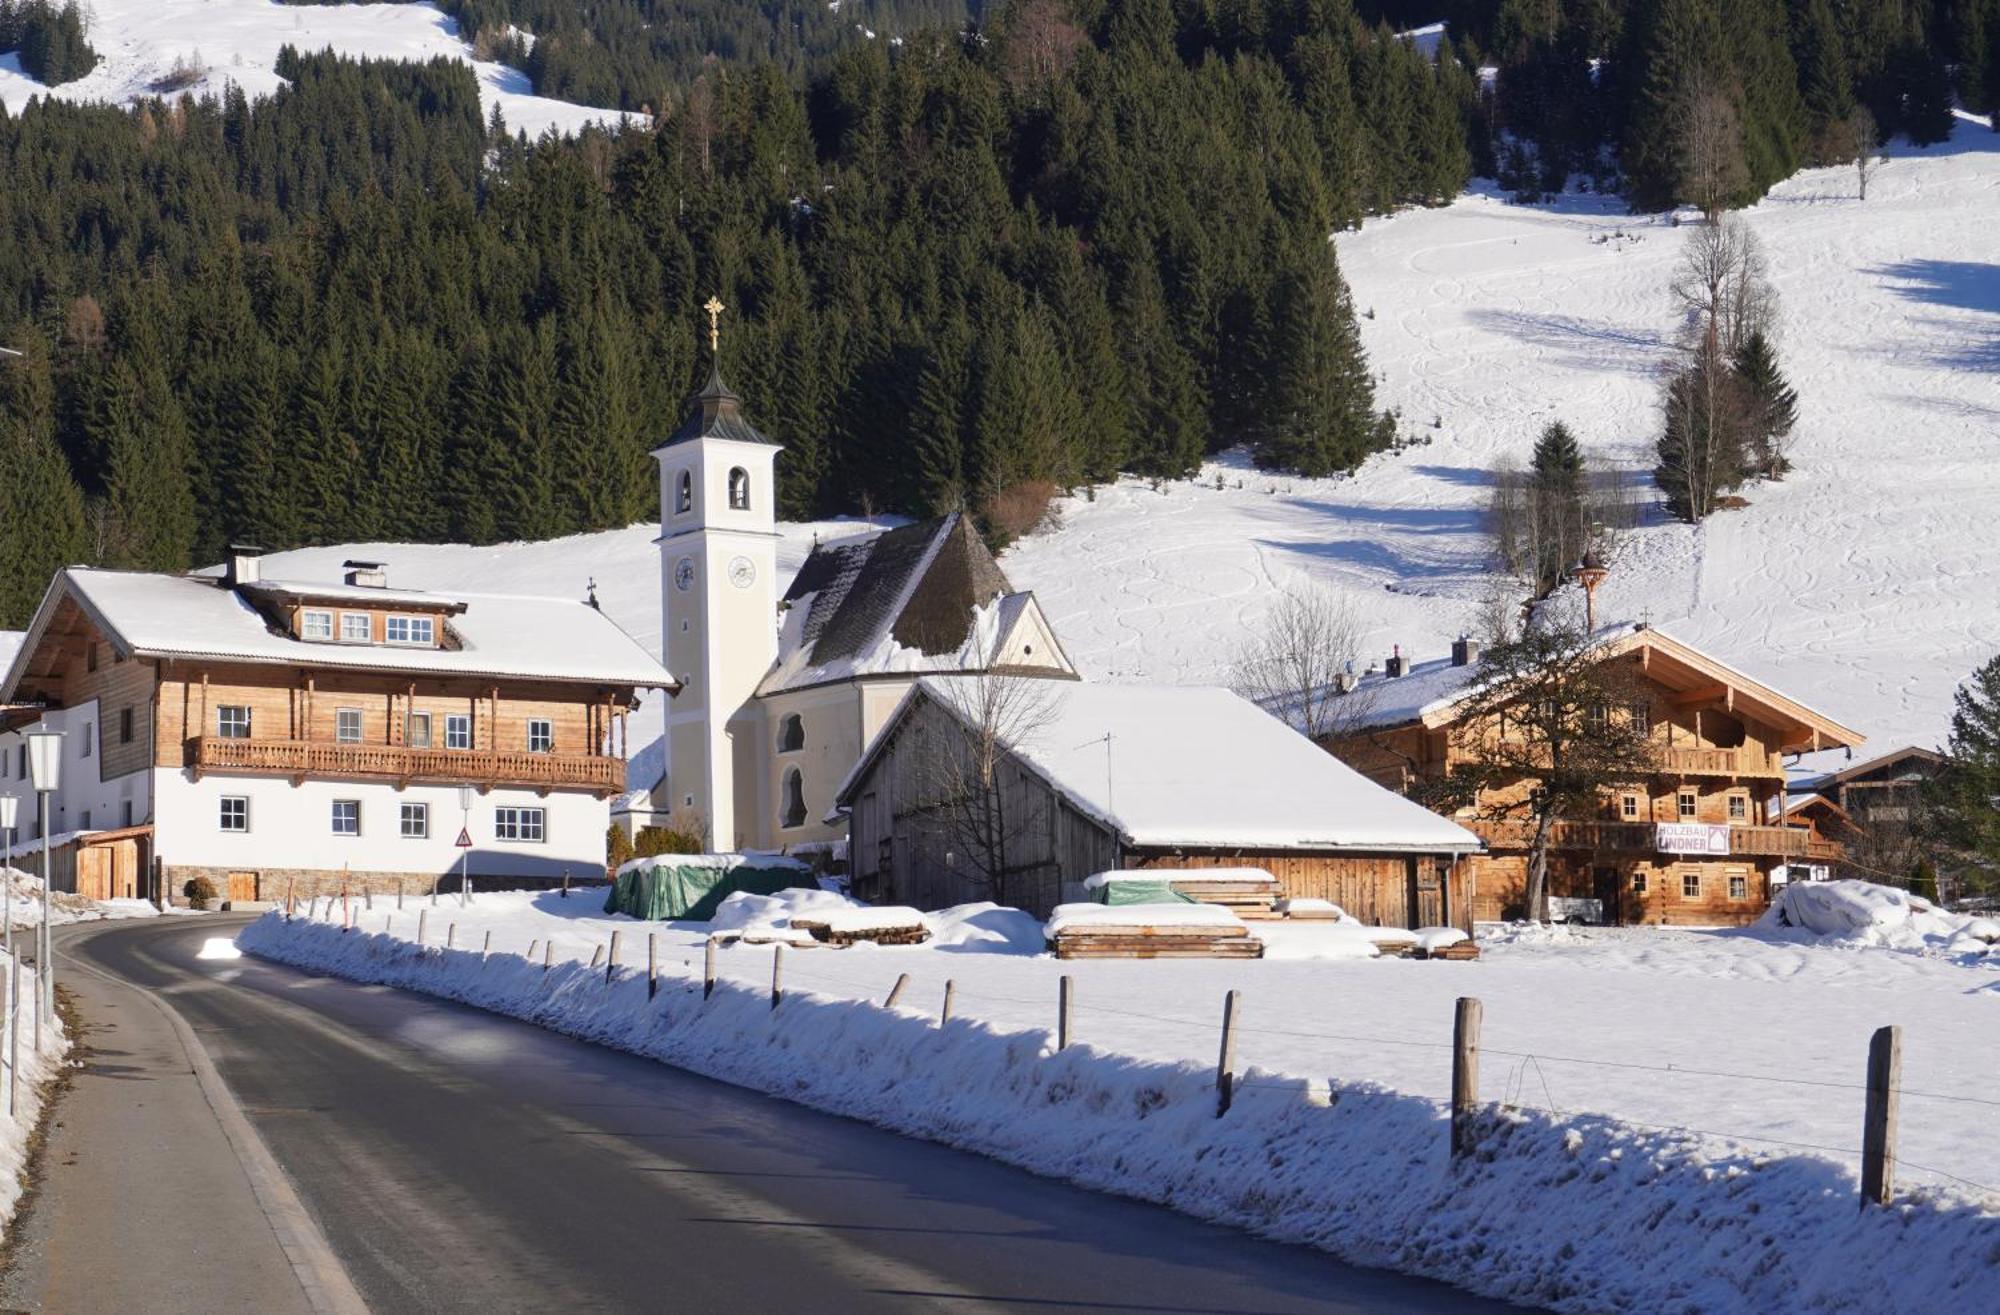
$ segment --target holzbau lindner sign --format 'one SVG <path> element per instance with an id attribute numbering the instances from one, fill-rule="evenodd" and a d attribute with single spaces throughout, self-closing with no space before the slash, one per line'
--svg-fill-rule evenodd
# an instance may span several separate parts
<path id="1" fill-rule="evenodd" d="M 1721 824 L 1682 822 L 1656 823 L 1655 849 L 1663 853 L 1726 856 L 1730 853 L 1729 826 Z"/>

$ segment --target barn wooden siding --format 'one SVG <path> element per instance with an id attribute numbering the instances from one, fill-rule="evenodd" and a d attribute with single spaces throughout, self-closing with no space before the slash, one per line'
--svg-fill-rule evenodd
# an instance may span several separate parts
<path id="1" fill-rule="evenodd" d="M 893 729 L 850 794 L 850 858 L 855 894 L 865 899 L 932 909 L 991 898 L 1044 917 L 1091 874 L 1121 867 L 1175 869 L 1253 866 L 1271 870 L 1287 895 L 1333 900 L 1362 921 L 1378 925 L 1413 926 L 1462 921 L 1470 896 L 1453 885 L 1450 861 L 1443 857 L 1256 849 L 1186 851 L 1122 847 L 1107 827 L 1073 807 L 1040 778 L 1009 755 L 999 767 L 999 788 L 1012 839 L 1004 888 L 997 891 L 954 850 L 925 794 L 925 765 L 943 737 L 956 734 L 948 713 L 922 696 Z"/>

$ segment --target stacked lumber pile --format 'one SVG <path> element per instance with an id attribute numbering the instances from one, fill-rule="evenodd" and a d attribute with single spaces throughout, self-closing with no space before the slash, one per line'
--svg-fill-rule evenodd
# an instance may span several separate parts
<path id="1" fill-rule="evenodd" d="M 808 932 L 816 942 L 840 946 L 846 946 L 865 941 L 883 945 L 918 945 L 929 939 L 930 932 L 921 912 L 913 908 L 895 906 L 882 908 L 866 907 L 823 910 L 793 916 L 790 921 L 792 929 Z"/>
<path id="2" fill-rule="evenodd" d="M 1329 921 L 1338 922 L 1347 917 L 1341 907 L 1329 900 L 1310 898 L 1289 898 L 1278 900 L 1273 908 L 1276 913 L 1288 920 Z"/>
<path id="3" fill-rule="evenodd" d="M 1280 895 L 1280 884 L 1274 876 L 1260 869 L 1199 869 L 1177 870 L 1153 874 L 1167 876 L 1172 890 L 1199 903 L 1224 907 L 1245 919 L 1269 919 L 1277 917 L 1274 906 Z"/>
<path id="4" fill-rule="evenodd" d="M 1469 940 L 1438 948 L 1427 949 L 1420 947 L 1415 951 L 1413 957 L 1436 960 L 1459 961 L 1470 961 L 1479 959 L 1479 948 L 1475 942 Z"/>
<path id="5" fill-rule="evenodd" d="M 1261 959 L 1264 948 L 1232 910 L 1212 905 L 1123 905 L 1073 904 L 1058 906 L 1044 930 L 1050 948 L 1058 959 L 1184 959 Z"/>
<path id="6" fill-rule="evenodd" d="M 1417 945 L 1413 953 L 1414 958 L 1459 961 L 1477 960 L 1479 956 L 1478 944 L 1457 929 L 1437 927 L 1420 929 L 1417 935 Z"/>

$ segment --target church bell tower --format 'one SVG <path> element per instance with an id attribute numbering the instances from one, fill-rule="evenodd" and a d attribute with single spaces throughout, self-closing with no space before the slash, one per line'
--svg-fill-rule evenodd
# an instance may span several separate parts
<path id="1" fill-rule="evenodd" d="M 668 705 L 666 723 L 667 773 L 655 808 L 700 831 L 708 852 L 734 852 L 753 831 L 746 811 L 754 806 L 759 729 L 751 698 L 776 658 L 776 550 L 774 460 L 781 448 L 758 432 L 742 414 L 740 399 L 723 384 L 716 361 L 722 303 L 712 297 L 707 304 L 712 367 L 708 383 L 693 399 L 685 421 L 654 453 L 661 477 L 661 555 L 665 665 L 684 686 Z"/>

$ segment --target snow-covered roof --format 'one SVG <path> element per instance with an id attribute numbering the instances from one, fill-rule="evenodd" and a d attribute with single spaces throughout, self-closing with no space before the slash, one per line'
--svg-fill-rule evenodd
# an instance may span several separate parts
<path id="1" fill-rule="evenodd" d="M 277 598 L 298 601 L 322 601 L 376 606 L 403 606 L 428 610 L 461 611 L 468 605 L 459 598 L 426 591 L 398 590 L 349 584 L 265 579 L 241 586 L 248 591 Z"/>
<path id="2" fill-rule="evenodd" d="M 1265 711 L 1229 690 L 1204 687 L 1109 685 L 1050 680 L 1035 725 L 1006 747 L 1078 810 L 1104 824 L 1132 847 L 1270 850 L 1345 850 L 1437 853 L 1476 851 L 1482 844 L 1471 832 L 1362 776 Z M 927 697 L 948 710 L 959 705 L 950 686 L 981 677 L 927 677 L 916 686 L 844 782 L 837 798 L 844 804 L 918 698 Z"/>
<path id="3" fill-rule="evenodd" d="M 458 595 L 466 609 L 448 622 L 457 648 L 318 643 L 299 640 L 277 630 L 237 591 L 203 577 L 70 567 L 59 573 L 45 596 L 24 643 L 9 664 L 0 699 L 12 698 L 39 641 L 66 597 L 74 600 L 117 648 L 130 655 L 151 658 L 278 663 L 323 667 L 542 680 L 648 688 L 673 686 L 672 677 L 643 648 L 600 611 L 574 600 L 512 595 Z"/>
<path id="4" fill-rule="evenodd" d="M 1364 674 L 1339 708 L 1339 724 L 1348 731 L 1379 729 L 1421 722 L 1434 727 L 1449 721 L 1455 708 L 1478 691 L 1479 664 L 1456 665 L 1449 657 L 1411 664 L 1400 678 L 1376 669 Z M 1642 623 L 1622 623 L 1600 628 L 1593 638 L 1606 657 L 1647 647 L 1672 659 L 1692 677 L 1723 684 L 1737 694 L 1763 706 L 1767 711 L 1814 734 L 1819 748 L 1860 744 L 1864 737 L 1798 701 L 1658 628 Z M 1653 675 L 1664 675 L 1656 666 Z"/>

